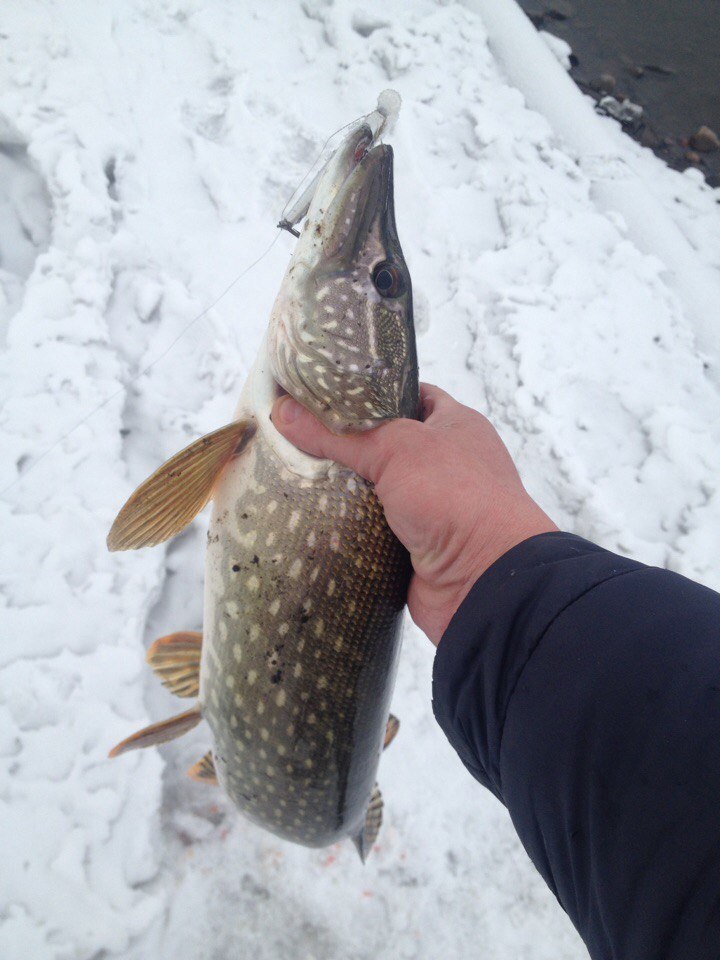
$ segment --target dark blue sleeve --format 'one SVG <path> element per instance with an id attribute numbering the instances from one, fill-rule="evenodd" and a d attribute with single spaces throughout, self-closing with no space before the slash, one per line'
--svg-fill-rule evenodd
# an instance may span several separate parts
<path id="1" fill-rule="evenodd" d="M 556 532 L 532 538 L 507 553 L 480 578 L 452 620 L 437 650 L 432 681 L 435 716 L 469 771 L 507 806 L 516 830 L 532 860 L 583 937 L 593 960 L 720 960 L 720 595 L 676 574 L 622 558 L 575 536 Z"/>

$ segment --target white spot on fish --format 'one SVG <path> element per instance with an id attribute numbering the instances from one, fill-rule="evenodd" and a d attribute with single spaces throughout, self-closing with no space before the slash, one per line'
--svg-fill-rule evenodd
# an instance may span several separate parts
<path id="1" fill-rule="evenodd" d="M 258 676 L 257 671 L 253 670 L 249 670 L 247 679 L 248 685 L 253 686 L 256 681 Z"/>
<path id="2" fill-rule="evenodd" d="M 240 707 L 242 706 L 244 701 L 242 695 L 238 693 L 236 693 L 234 699 L 236 706 Z"/>
<path id="3" fill-rule="evenodd" d="M 323 689 L 327 687 L 328 683 L 327 677 L 323 676 L 319 676 L 316 682 L 317 689 Z"/>
<path id="4" fill-rule="evenodd" d="M 301 517 L 301 512 L 298 510 L 294 510 L 291 514 L 288 525 L 289 530 L 294 531 L 298 525 Z"/>
<path id="5" fill-rule="evenodd" d="M 240 612 L 240 608 L 237 602 L 233 601 L 227 601 L 225 608 L 227 613 L 231 619 L 238 619 Z"/>
<path id="6" fill-rule="evenodd" d="M 315 626 L 314 632 L 317 637 L 321 637 L 323 635 L 325 627 L 324 620 L 321 618 L 316 621 Z"/>
<path id="7" fill-rule="evenodd" d="M 293 579 L 297 579 L 302 569 L 302 560 L 298 558 L 292 564 L 288 572 L 289 577 Z"/>
<path id="8" fill-rule="evenodd" d="M 280 598 L 275 598 L 277 599 L 273 600 L 269 607 L 269 613 L 273 616 L 277 615 L 280 607 Z"/>
<path id="9" fill-rule="evenodd" d="M 271 531 L 268 535 L 265 542 L 267 546 L 271 546 L 274 544 L 276 537 L 276 533 Z"/>
<path id="10" fill-rule="evenodd" d="M 262 715 L 265 711 L 265 706 L 263 702 L 264 701 L 258 701 L 257 706 L 257 711 L 258 715 Z"/>
<path id="11" fill-rule="evenodd" d="M 327 586 L 327 592 L 326 590 L 328 596 L 331 596 L 335 593 L 336 583 L 334 579 L 330 579 Z"/>
<path id="12" fill-rule="evenodd" d="M 260 733 L 261 739 L 266 742 L 269 738 L 269 731 L 265 728 L 261 728 Z"/>
<path id="13" fill-rule="evenodd" d="M 252 546 L 255 542 L 257 538 L 257 530 L 252 530 L 245 534 L 239 534 L 237 538 L 238 542 L 243 546 L 248 547 Z"/>
<path id="14" fill-rule="evenodd" d="M 316 535 L 314 530 L 311 530 L 308 535 L 306 539 L 307 546 L 310 548 L 314 547 L 316 543 Z"/>
<path id="15" fill-rule="evenodd" d="M 242 648 L 240 644 L 236 643 L 233 646 L 233 655 L 236 661 L 239 662 L 242 660 Z"/>
<path id="16" fill-rule="evenodd" d="M 276 703 L 279 708 L 285 705 L 286 699 L 286 691 L 281 689 L 276 696 Z"/>
<path id="17" fill-rule="evenodd" d="M 316 295 L 316 299 L 320 300 L 324 299 L 330 292 L 330 287 L 327 285 L 319 290 Z"/>
<path id="18" fill-rule="evenodd" d="M 294 668 L 294 676 L 295 678 L 299 678 L 302 674 L 302 664 L 299 662 L 297 662 Z"/>
<path id="19" fill-rule="evenodd" d="M 337 328 L 338 324 L 337 320 L 333 320 L 323 325 L 323 329 L 328 330 L 328 331 Z"/>
<path id="20" fill-rule="evenodd" d="M 330 547 L 334 552 L 338 552 L 340 547 L 340 537 L 338 531 L 333 531 L 330 538 Z"/>
<path id="21" fill-rule="evenodd" d="M 226 685 L 228 688 L 232 688 L 234 686 L 235 682 L 235 677 L 231 674 L 227 674 L 225 679 Z"/>
<path id="22" fill-rule="evenodd" d="M 268 513 L 273 514 L 278 507 L 278 503 L 276 500 L 272 500 L 268 502 L 266 509 Z"/>
<path id="23" fill-rule="evenodd" d="M 279 636 L 284 636 L 288 633 L 289 629 L 289 624 L 286 622 L 280 625 L 278 629 Z"/>
<path id="24" fill-rule="evenodd" d="M 260 586 L 260 582 L 257 576 L 253 575 L 248 578 L 246 585 L 251 592 L 257 592 Z"/>
<path id="25" fill-rule="evenodd" d="M 249 637 L 251 641 L 257 640 L 260 635 L 260 628 L 258 624 L 251 624 L 249 631 Z"/>
<path id="26" fill-rule="evenodd" d="M 319 498 L 318 505 L 318 509 L 322 512 L 326 512 L 328 504 L 328 498 L 326 494 L 324 494 Z"/>
<path id="27" fill-rule="evenodd" d="M 310 575 L 310 579 L 313 583 L 316 580 L 320 569 L 317 565 L 312 571 Z"/>

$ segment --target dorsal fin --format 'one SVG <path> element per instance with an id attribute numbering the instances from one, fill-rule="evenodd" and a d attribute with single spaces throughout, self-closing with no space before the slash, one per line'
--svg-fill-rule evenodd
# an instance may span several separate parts
<path id="1" fill-rule="evenodd" d="M 383 745 L 383 749 L 386 749 L 394 740 L 399 730 L 400 722 L 398 718 L 391 713 L 388 718 Z"/>
<path id="2" fill-rule="evenodd" d="M 113 758 L 129 751 L 160 744 L 176 739 L 196 726 L 202 718 L 201 709 L 197 706 L 191 710 L 164 721 L 149 726 L 139 731 L 117 744 L 109 753 L 109 757 Z"/>
<path id="3" fill-rule="evenodd" d="M 182 531 L 195 517 L 210 499 L 214 485 L 222 471 L 233 456 L 241 452 L 252 438 L 256 429 L 254 422 L 244 420 L 233 422 L 197 440 L 170 459 L 137 488 L 119 512 L 107 538 L 108 550 L 115 551 L 157 545 Z"/>
<path id="4" fill-rule="evenodd" d="M 381 792 L 376 784 L 367 809 L 365 823 L 360 832 L 352 839 L 363 863 L 365 863 L 367 856 L 376 840 L 382 823 L 383 803 Z"/>
<path id="5" fill-rule="evenodd" d="M 199 679 L 202 639 L 202 633 L 191 631 L 181 631 L 157 639 L 147 651 L 146 659 L 163 684 L 175 695 L 181 697 L 197 697 L 199 690 Z"/>
<path id="6" fill-rule="evenodd" d="M 218 781 L 212 751 L 210 750 L 196 763 L 188 769 L 187 774 L 190 778 L 198 782 L 214 785 L 218 785 Z"/>

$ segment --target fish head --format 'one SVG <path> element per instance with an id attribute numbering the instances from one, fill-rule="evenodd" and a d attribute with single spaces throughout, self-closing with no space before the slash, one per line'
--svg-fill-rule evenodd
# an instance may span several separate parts
<path id="1" fill-rule="evenodd" d="M 411 281 L 398 238 L 394 213 L 392 148 L 386 145 L 372 146 L 372 131 L 363 125 L 350 134 L 332 158 L 319 181 L 304 226 L 271 316 L 269 343 L 271 365 L 276 382 L 336 433 L 369 429 L 388 419 L 418 416 L 419 398 Z"/>

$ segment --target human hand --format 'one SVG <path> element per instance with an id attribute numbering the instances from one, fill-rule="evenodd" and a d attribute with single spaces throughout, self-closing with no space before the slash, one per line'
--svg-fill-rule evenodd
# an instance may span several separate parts
<path id="1" fill-rule="evenodd" d="M 533 535 L 559 529 L 526 493 L 511 457 L 495 429 L 483 415 L 459 403 L 438 387 L 423 384 L 421 390 L 423 422 L 399 418 L 364 433 L 340 436 L 333 434 L 291 397 L 283 396 L 274 403 L 272 421 L 285 437 L 307 453 L 341 462 L 374 484 L 390 527 L 410 553 L 414 572 L 407 600 L 412 619 L 436 645 L 457 609 L 479 576 L 506 551 Z"/>

